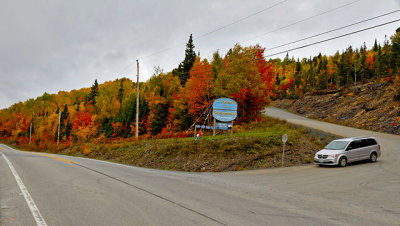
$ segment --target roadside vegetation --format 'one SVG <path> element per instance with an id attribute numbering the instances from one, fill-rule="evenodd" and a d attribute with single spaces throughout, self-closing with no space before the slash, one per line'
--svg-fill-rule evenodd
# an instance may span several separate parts
<path id="1" fill-rule="evenodd" d="M 143 167 L 170 170 L 200 172 L 212 172 L 231 171 L 277 167 L 281 167 L 282 147 L 282 135 L 286 133 L 289 138 L 286 144 L 285 153 L 285 166 L 294 166 L 312 163 L 314 154 L 335 137 L 328 134 L 303 128 L 297 128 L 283 121 L 263 116 L 259 121 L 236 126 L 232 137 L 229 132 L 215 136 L 208 130 L 196 141 L 195 137 L 142 140 L 137 142 L 132 140 L 128 141 L 119 139 L 99 141 L 92 143 L 75 144 L 69 147 L 58 146 L 54 149 L 45 150 L 46 152 L 92 158 Z M 34 146 L 20 145 L 19 147 L 29 151 Z"/>
<path id="2" fill-rule="evenodd" d="M 319 54 L 311 58 L 296 59 L 288 56 L 283 59 L 264 59 L 265 48 L 257 45 L 246 47 L 236 45 L 222 56 L 217 50 L 211 59 L 202 59 L 195 51 L 195 47 L 191 35 L 186 47 L 184 60 L 168 73 L 157 67 L 154 74 L 148 81 L 140 83 L 139 117 L 139 134 L 141 139 L 154 139 L 170 137 L 185 137 L 188 129 L 193 129 L 193 124 L 210 125 L 210 104 L 216 99 L 222 97 L 232 98 L 238 103 L 239 109 L 235 124 L 241 124 L 259 120 L 260 112 L 274 100 L 281 99 L 300 99 L 312 93 L 341 90 L 348 96 L 352 93 L 355 100 L 360 92 L 356 90 L 346 92 L 354 87 L 369 83 L 376 84 L 391 82 L 398 85 L 391 86 L 391 96 L 386 96 L 386 102 L 379 103 L 387 106 L 400 102 L 400 87 L 398 83 L 400 68 L 400 28 L 396 33 L 382 43 L 375 42 L 369 49 L 365 44 L 358 48 L 349 47 L 340 53 L 329 56 Z M 130 139 L 135 135 L 136 95 L 136 84 L 126 77 L 113 81 L 98 84 L 96 79 L 91 88 L 84 88 L 67 92 L 61 91 L 57 94 L 44 94 L 39 97 L 15 104 L 8 108 L 0 111 L 0 140 L 10 143 L 23 144 L 31 143 L 41 150 L 52 149 L 58 138 L 58 125 L 60 125 L 60 146 L 70 146 L 76 143 L 96 142 L 98 140 Z M 399 124 L 399 111 L 387 115 L 395 126 Z M 379 116 L 376 121 L 372 115 L 371 122 L 380 122 Z M 352 99 L 348 98 L 347 105 L 353 105 Z M 375 96 L 365 98 L 369 103 Z M 364 110 L 368 111 L 370 107 L 366 106 Z M 323 105 L 328 103 L 318 103 Z"/>
<path id="3" fill-rule="evenodd" d="M 280 137 L 285 130 L 276 125 L 264 125 L 261 112 L 266 107 L 270 105 L 272 100 L 290 99 L 307 100 L 310 94 L 323 93 L 340 93 L 315 105 L 310 105 L 311 101 L 299 102 L 304 112 L 311 112 L 319 106 L 329 106 L 330 101 L 338 104 L 340 99 L 344 100 L 339 108 L 335 103 L 330 108 L 334 111 L 330 117 L 326 117 L 327 111 L 321 111 L 322 118 L 352 125 L 352 118 L 369 116 L 355 126 L 362 128 L 366 125 L 382 125 L 377 131 L 387 131 L 387 123 L 391 123 L 393 127 L 389 132 L 398 133 L 400 114 L 399 108 L 400 94 L 399 76 L 400 70 L 400 28 L 396 33 L 382 44 L 376 42 L 369 50 L 365 44 L 358 48 L 350 47 L 343 51 L 332 56 L 320 55 L 310 58 L 296 59 L 288 56 L 283 59 L 268 59 L 264 57 L 265 48 L 258 45 L 246 47 L 237 45 L 222 55 L 216 50 L 211 59 L 203 59 L 195 51 L 192 36 L 189 37 L 183 61 L 172 71 L 166 72 L 159 68 L 155 68 L 155 73 L 148 81 L 137 84 L 126 78 L 116 79 L 99 85 L 96 79 L 91 88 L 84 88 L 67 92 L 62 90 L 57 94 L 45 93 L 39 97 L 15 104 L 6 109 L 0 110 L 0 141 L 33 150 L 57 152 L 62 152 L 112 160 L 136 165 L 159 168 L 194 171 L 217 171 L 272 167 L 279 165 Z M 211 125 L 212 119 L 210 107 L 215 99 L 222 97 L 233 98 L 239 105 L 234 136 L 221 135 L 216 138 L 205 135 L 197 142 L 190 137 L 195 125 Z M 317 144 L 295 130 L 289 130 L 289 126 L 283 123 L 287 128 L 287 133 L 299 142 L 289 144 L 289 155 L 295 156 L 288 164 L 302 164 L 310 161 L 307 150 L 316 150 Z M 139 142 L 135 142 L 136 84 L 140 86 L 139 111 Z M 383 91 L 374 90 L 362 100 L 358 95 L 362 95 L 366 89 L 363 85 L 372 83 L 371 87 L 385 83 L 394 85 L 381 87 Z M 385 87 L 390 87 L 390 96 L 385 94 Z M 385 115 L 380 117 L 378 109 L 384 109 Z M 293 101 L 285 107 L 291 108 Z M 385 101 L 376 100 L 382 97 Z"/>

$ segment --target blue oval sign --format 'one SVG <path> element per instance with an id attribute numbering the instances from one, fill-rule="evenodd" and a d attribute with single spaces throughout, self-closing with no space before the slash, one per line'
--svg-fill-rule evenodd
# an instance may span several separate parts
<path id="1" fill-rule="evenodd" d="M 213 104 L 213 117 L 218 120 L 221 121 L 226 122 L 234 120 L 237 116 L 237 104 L 234 100 L 227 98 L 220 98 L 216 100 L 215 100 Z"/>

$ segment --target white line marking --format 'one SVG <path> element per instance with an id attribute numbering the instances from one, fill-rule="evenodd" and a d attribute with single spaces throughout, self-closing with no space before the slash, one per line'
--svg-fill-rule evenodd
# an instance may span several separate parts
<path id="1" fill-rule="evenodd" d="M 47 224 L 43 218 L 40 212 L 30 194 L 27 189 L 24 185 L 21 178 L 20 177 L 16 171 L 12 164 L 4 154 L 5 153 L 1 153 L 3 157 L 6 161 L 10 168 L 12 173 L 13 174 L 24 197 L 35 220 L 38 226 L 47 226 Z"/>

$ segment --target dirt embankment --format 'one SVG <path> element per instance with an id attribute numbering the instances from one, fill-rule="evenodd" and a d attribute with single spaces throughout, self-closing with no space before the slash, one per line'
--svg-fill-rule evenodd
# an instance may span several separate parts
<path id="1" fill-rule="evenodd" d="M 326 90 L 308 94 L 299 99 L 285 99 L 274 101 L 273 106 L 280 108 L 286 109 L 290 111 L 307 117 L 321 120 L 343 125 L 369 130 L 394 134 L 400 134 L 400 88 L 398 84 L 387 82 L 388 83 L 371 84 L 373 83 L 335 90 Z"/>

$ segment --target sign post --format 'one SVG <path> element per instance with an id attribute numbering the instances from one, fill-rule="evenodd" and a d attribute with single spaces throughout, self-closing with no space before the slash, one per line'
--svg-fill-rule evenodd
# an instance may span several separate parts
<path id="1" fill-rule="evenodd" d="M 285 143 L 286 143 L 288 138 L 287 134 L 284 134 L 282 137 L 283 147 L 282 162 L 282 167 L 284 167 L 284 159 L 285 147 Z"/>
<path id="2" fill-rule="evenodd" d="M 217 135 L 216 134 L 216 119 L 214 118 L 213 132 L 213 136 Z"/>

